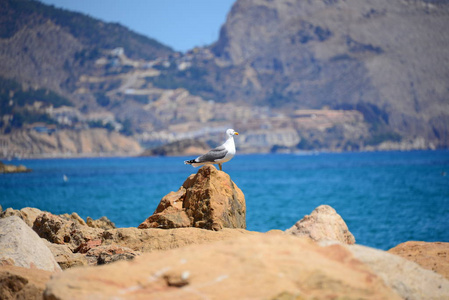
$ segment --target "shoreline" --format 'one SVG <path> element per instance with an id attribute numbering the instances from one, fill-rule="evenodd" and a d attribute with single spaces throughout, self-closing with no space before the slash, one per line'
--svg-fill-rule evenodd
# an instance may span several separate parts
<path id="1" fill-rule="evenodd" d="M 93 155 L 85 153 L 87 154 L 67 155 L 55 155 L 51 154 L 35 155 L 23 157 L 16 157 L 12 158 L 8 157 L 0 157 L 0 161 L 12 162 L 24 160 L 57 159 L 83 159 L 106 158 L 146 158 L 151 157 L 155 158 L 166 157 L 186 157 L 195 156 L 195 154 L 163 155 L 150 155 L 144 156 L 140 155 L 129 155 L 118 153 L 102 153 Z M 353 151 L 342 151 L 320 150 L 281 152 L 264 152 L 238 153 L 239 156 L 260 155 L 284 155 L 307 156 L 323 154 L 340 154 L 363 153 L 377 153 L 398 152 L 402 153 L 409 152 L 428 152 L 449 151 L 449 148 L 440 148 L 432 149 L 409 149 L 405 150 L 401 149 L 392 149 L 386 150 L 380 149 Z"/>

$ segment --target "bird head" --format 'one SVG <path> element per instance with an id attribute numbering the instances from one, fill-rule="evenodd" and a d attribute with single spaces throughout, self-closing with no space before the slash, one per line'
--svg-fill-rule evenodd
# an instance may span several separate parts
<path id="1" fill-rule="evenodd" d="M 230 137 L 235 135 L 239 135 L 240 134 L 232 129 L 228 129 L 226 132 L 226 134 Z"/>

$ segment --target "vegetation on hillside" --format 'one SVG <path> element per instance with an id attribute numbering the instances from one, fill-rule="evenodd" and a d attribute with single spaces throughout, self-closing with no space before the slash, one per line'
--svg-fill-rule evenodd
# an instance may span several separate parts
<path id="1" fill-rule="evenodd" d="M 47 107 L 52 106 L 56 108 L 63 106 L 73 106 L 73 104 L 67 99 L 48 89 L 32 89 L 24 90 L 20 84 L 13 80 L 7 79 L 0 77 L 0 128 L 5 126 L 6 134 L 11 128 L 20 128 L 26 124 L 31 124 L 37 122 L 43 122 L 49 124 L 53 124 L 54 122 L 48 114 L 38 109 L 31 110 L 26 108 L 26 106 L 32 106 L 34 103 L 39 102 L 41 107 Z M 10 124 L 5 124 L 4 116 L 8 115 L 12 115 L 13 116 L 9 123 Z"/>
<path id="2" fill-rule="evenodd" d="M 66 29 L 76 38 L 80 40 L 84 44 L 95 48 L 106 49 L 112 49 L 119 46 L 125 47 L 127 55 L 132 58 L 154 59 L 159 55 L 165 53 L 167 54 L 173 51 L 171 48 L 160 43 L 155 40 L 136 33 L 117 23 L 106 23 L 94 18 L 78 13 L 45 5 L 37 1 L 19 0 L 4 0 L 0 9 L 0 38 L 8 38 L 12 36 L 28 21 L 28 17 L 34 16 L 33 21 L 39 20 L 43 22 L 50 20 L 56 24 Z"/>

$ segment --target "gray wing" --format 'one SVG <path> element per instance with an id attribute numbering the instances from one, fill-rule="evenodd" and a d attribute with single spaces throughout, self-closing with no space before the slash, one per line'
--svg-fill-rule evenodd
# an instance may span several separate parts
<path id="1" fill-rule="evenodd" d="M 228 152 L 224 146 L 222 145 L 211 150 L 207 153 L 195 159 L 195 161 L 199 163 L 204 162 L 215 162 L 216 160 L 224 158 Z"/>

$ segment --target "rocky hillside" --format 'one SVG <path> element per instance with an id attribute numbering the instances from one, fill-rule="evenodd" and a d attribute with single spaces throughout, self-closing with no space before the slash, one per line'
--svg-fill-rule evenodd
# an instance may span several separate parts
<path id="1" fill-rule="evenodd" d="M 449 109 L 447 92 L 449 88 L 449 54 L 447 50 L 449 43 L 449 1 L 412 0 L 402 1 L 359 1 L 355 0 L 341 1 L 317 1 L 283 0 L 279 1 L 239 0 L 233 7 L 221 32 L 219 40 L 211 49 L 224 68 L 231 68 L 234 72 L 224 79 L 220 90 L 226 98 L 232 97 L 238 101 L 269 105 L 273 107 L 318 108 L 326 106 L 336 109 L 354 109 L 360 111 L 371 125 L 370 130 L 374 135 L 397 134 L 404 138 L 422 137 L 427 143 L 447 147 L 449 143 Z M 228 86 L 240 86 L 230 90 Z"/>
<path id="2" fill-rule="evenodd" d="M 410 0 L 392 3 L 384 0 L 370 2 L 346 1 L 320 1 L 283 0 L 279 1 L 237 0 L 221 30 L 219 40 L 209 47 L 192 49 L 186 53 L 176 53 L 158 42 L 134 33 L 119 24 L 113 24 L 32 1 L 0 0 L 0 156 L 23 156 L 100 155 L 102 144 L 85 153 L 79 136 L 100 127 L 115 154 L 130 155 L 140 148 L 153 148 L 173 143 L 178 149 L 164 149 L 165 153 L 183 153 L 177 141 L 196 140 L 211 147 L 222 142 L 225 129 L 233 127 L 241 133 L 236 143 L 239 152 L 289 152 L 301 150 L 326 150 L 431 149 L 449 146 L 449 108 L 447 96 L 449 77 L 449 35 L 445 29 L 449 24 L 449 1 Z M 70 132 L 73 139 L 58 139 L 63 143 L 56 147 L 46 142 L 48 136 L 59 131 Z M 126 149 L 109 138 L 117 135 L 127 145 L 139 142 L 139 146 Z M 24 143 L 12 137 L 20 135 L 36 144 L 23 149 Z"/>

